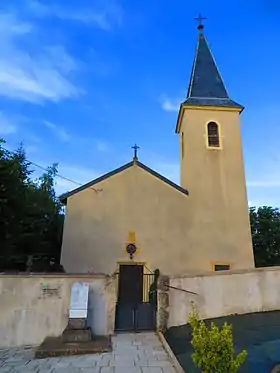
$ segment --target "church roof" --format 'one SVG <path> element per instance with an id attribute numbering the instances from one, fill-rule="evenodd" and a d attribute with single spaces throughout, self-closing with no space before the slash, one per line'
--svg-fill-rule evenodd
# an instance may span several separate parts
<path id="1" fill-rule="evenodd" d="M 136 165 L 149 173 L 167 184 L 181 192 L 186 195 L 190 194 L 189 193 L 188 191 L 160 174 L 153 170 L 137 160 L 134 160 L 110 172 L 105 174 L 100 177 L 93 180 L 69 192 L 62 194 L 59 198 L 62 203 L 66 204 L 68 198 L 73 195 L 77 193 L 93 186 L 100 182 L 125 170 L 133 166 L 134 165 Z"/>
<path id="2" fill-rule="evenodd" d="M 188 90 L 187 97 L 183 105 L 208 106 L 232 107 L 243 109 L 243 106 L 230 99 L 224 83 L 221 76 L 209 46 L 203 32 L 203 27 L 200 26 L 199 30 L 199 34 L 197 47 Z"/>

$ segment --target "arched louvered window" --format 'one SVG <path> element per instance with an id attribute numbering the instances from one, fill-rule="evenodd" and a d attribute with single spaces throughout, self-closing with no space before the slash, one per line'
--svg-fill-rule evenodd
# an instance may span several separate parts
<path id="1" fill-rule="evenodd" d="M 209 122 L 207 126 L 208 145 L 209 147 L 214 148 L 220 148 L 220 140 L 219 127 L 217 123 L 213 122 Z"/>

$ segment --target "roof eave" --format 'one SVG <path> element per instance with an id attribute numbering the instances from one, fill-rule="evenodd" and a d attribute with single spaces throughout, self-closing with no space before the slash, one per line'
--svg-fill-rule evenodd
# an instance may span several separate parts
<path id="1" fill-rule="evenodd" d="M 182 119 L 183 114 L 185 109 L 188 108 L 194 109 L 199 108 L 207 108 L 216 110 L 223 109 L 227 109 L 230 111 L 236 111 L 240 113 L 241 114 L 245 108 L 245 107 L 239 104 L 238 104 L 231 100 L 232 105 L 226 105 L 228 104 L 220 105 L 216 105 L 212 103 L 207 104 L 191 103 L 188 102 L 189 98 L 182 103 L 181 102 L 180 108 L 178 114 L 175 131 L 177 135 L 180 131 Z"/>
<path id="2" fill-rule="evenodd" d="M 120 167 L 101 176 L 71 191 L 65 193 L 60 196 L 59 199 L 62 203 L 66 204 L 67 199 L 73 195 L 85 189 L 93 187 L 93 185 L 94 185 L 106 179 L 111 176 L 120 172 L 128 168 L 133 165 L 133 161 L 130 162 Z"/>
<path id="3" fill-rule="evenodd" d="M 162 181 L 166 183 L 172 187 L 186 195 L 190 195 L 189 194 L 188 190 L 173 182 L 169 179 L 160 174 L 139 161 L 137 161 L 137 165 L 141 168 L 145 170 Z"/>
<path id="4" fill-rule="evenodd" d="M 89 182 L 69 192 L 62 194 L 59 198 L 59 199 L 65 206 L 67 203 L 67 199 L 73 195 L 88 188 L 91 188 L 98 183 L 112 176 L 117 174 L 134 165 L 136 165 L 145 170 L 154 176 L 186 195 L 190 195 L 187 189 L 183 188 L 165 177 L 161 175 L 157 172 L 148 167 L 142 163 L 138 161 L 132 161 L 110 172 L 105 174 L 100 177 Z"/>
<path id="5" fill-rule="evenodd" d="M 190 97 L 182 103 L 183 108 L 184 107 L 211 107 L 219 109 L 220 108 L 228 109 L 241 112 L 243 111 L 245 107 L 241 105 L 230 99 L 228 100 L 224 100 L 224 101 L 218 98 L 217 99 L 213 98 L 214 99 L 202 98 L 197 97 L 195 98 Z M 191 100 L 196 100 L 192 103 Z M 217 104 L 217 101 L 221 101 L 219 102 Z"/>

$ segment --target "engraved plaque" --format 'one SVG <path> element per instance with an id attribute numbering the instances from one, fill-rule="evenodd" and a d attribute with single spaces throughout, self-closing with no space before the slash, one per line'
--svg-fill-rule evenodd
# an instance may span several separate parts
<path id="1" fill-rule="evenodd" d="M 70 308 L 69 317 L 72 318 L 87 318 L 88 305 L 89 283 L 77 282 L 72 285 L 71 289 Z"/>

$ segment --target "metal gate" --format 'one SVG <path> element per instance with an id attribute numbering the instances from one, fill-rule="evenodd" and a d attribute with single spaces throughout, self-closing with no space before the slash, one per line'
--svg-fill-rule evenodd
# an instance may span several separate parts
<path id="1" fill-rule="evenodd" d="M 134 331 L 155 330 L 156 326 L 157 291 L 156 285 L 157 281 L 157 277 L 153 273 L 149 274 L 144 274 L 144 269 L 143 265 L 120 265 L 120 269 L 118 275 L 118 299 L 116 309 L 115 327 L 116 331 Z"/>

